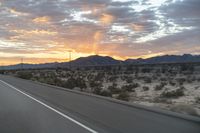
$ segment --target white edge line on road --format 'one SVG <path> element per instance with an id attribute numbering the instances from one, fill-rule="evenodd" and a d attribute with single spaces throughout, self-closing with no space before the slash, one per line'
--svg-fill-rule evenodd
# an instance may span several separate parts
<path id="1" fill-rule="evenodd" d="M 72 118 L 61 112 L 48 105 L 44 103 L 29 95 L 13 86 L 1 80 L 0 81 L 1 82 L 5 84 L 15 90 L 26 96 L 35 101 L 39 103 L 49 109 L 57 113 L 67 119 L 78 125 L 92 133 L 98 133 L 98 132 L 88 127 Z"/>

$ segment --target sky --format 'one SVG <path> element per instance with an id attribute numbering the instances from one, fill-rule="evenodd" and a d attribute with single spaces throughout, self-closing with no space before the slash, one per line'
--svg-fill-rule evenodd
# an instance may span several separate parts
<path id="1" fill-rule="evenodd" d="M 20 62 L 22 57 L 26 63 L 63 62 L 69 60 L 69 51 L 72 51 L 72 58 L 75 59 L 79 57 L 83 57 L 96 54 L 106 56 L 111 56 L 115 58 L 124 60 L 130 58 L 145 58 L 168 54 L 173 54 L 178 55 L 186 53 L 189 54 L 200 54 L 200 0 L 0 0 L 0 61 L 1 65 L 16 64 Z"/>

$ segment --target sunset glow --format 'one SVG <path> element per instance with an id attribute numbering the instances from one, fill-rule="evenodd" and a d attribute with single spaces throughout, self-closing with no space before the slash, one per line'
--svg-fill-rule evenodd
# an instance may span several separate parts
<path id="1" fill-rule="evenodd" d="M 74 59 L 96 54 L 115 57 L 114 58 L 124 60 L 130 58 L 146 58 L 160 55 L 171 54 L 182 54 L 186 53 L 195 54 L 200 54 L 199 45 L 200 47 L 200 1 L 198 0 L 136 0 L 75 0 L 39 0 L 35 1 L 31 0 L 0 0 L 0 64 L 3 65 L 15 64 L 20 63 L 21 58 L 24 58 L 24 62 L 29 63 L 62 62 L 68 61 L 68 51 L 71 50 L 73 58 Z"/>

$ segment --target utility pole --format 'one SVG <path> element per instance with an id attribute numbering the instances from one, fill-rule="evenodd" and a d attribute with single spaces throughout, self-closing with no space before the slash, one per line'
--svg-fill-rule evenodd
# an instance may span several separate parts
<path id="1" fill-rule="evenodd" d="M 23 70 L 23 56 L 21 59 L 21 70 Z"/>
<path id="2" fill-rule="evenodd" d="M 71 71 L 71 58 L 72 56 L 71 55 L 72 51 L 71 50 L 67 51 L 69 52 L 69 68 Z"/>
<path id="3" fill-rule="evenodd" d="M 4 65 L 5 64 L 1 63 L 1 70 L 4 71 Z"/>

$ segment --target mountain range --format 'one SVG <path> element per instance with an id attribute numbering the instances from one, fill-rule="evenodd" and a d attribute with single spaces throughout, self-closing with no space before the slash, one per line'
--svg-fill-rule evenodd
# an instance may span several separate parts
<path id="1" fill-rule="evenodd" d="M 200 55 L 193 55 L 189 54 L 186 54 L 182 55 L 170 55 L 158 56 L 145 59 L 140 58 L 138 59 L 128 59 L 124 62 L 128 63 L 132 63 L 147 64 L 165 63 L 180 63 L 195 62 L 200 62 Z"/>
<path id="2" fill-rule="evenodd" d="M 136 59 L 128 59 L 124 61 L 120 60 L 117 60 L 111 57 L 107 56 L 91 55 L 93 56 L 83 57 L 79 58 L 70 62 L 66 62 L 60 63 L 56 62 L 54 63 L 36 64 L 21 64 L 6 66 L 5 66 L 1 69 L 7 69 L 11 70 L 15 69 L 19 69 L 23 68 L 24 69 L 34 69 L 53 68 L 67 68 L 71 66 L 81 67 L 86 66 L 105 66 L 110 65 L 129 64 L 150 64 L 169 63 L 179 63 L 196 62 L 200 62 L 200 55 L 197 55 L 186 54 L 182 55 L 166 55 L 153 57 L 145 59 L 140 58 Z"/>

